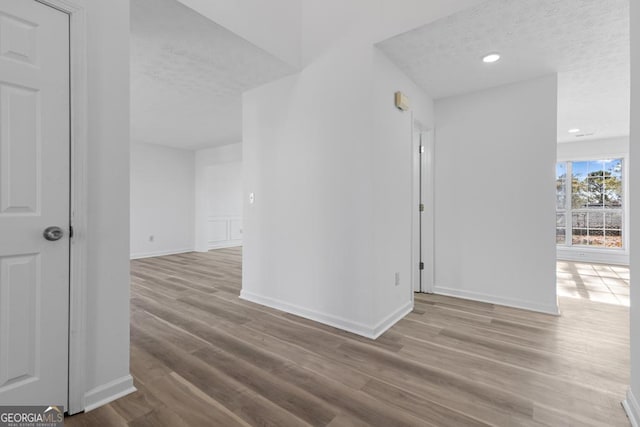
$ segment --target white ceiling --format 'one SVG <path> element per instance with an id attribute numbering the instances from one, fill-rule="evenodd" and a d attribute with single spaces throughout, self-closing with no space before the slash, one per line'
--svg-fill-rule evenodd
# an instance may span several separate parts
<path id="1" fill-rule="evenodd" d="M 187 149 L 196 149 L 238 142 L 242 140 L 242 109 L 241 94 L 247 90 L 292 73 L 295 69 L 236 35 L 174 0 L 131 0 L 131 141 L 157 144 Z"/>
<path id="2" fill-rule="evenodd" d="M 378 45 L 404 72 L 436 99 L 527 79 L 549 73 L 558 72 L 559 81 L 558 118 L 558 141 L 563 142 L 577 140 L 575 135 L 568 134 L 568 129 L 579 128 L 585 133 L 594 133 L 581 139 L 605 138 L 629 134 L 630 77 L 629 30 L 629 0 L 489 0 L 479 5 L 382 42 Z M 485 53 L 499 51 L 503 58 L 495 64 L 484 64 L 480 59 Z"/>

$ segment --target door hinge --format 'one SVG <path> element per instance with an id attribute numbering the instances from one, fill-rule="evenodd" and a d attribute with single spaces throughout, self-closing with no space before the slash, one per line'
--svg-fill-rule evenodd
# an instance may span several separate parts
<path id="1" fill-rule="evenodd" d="M 421 154 L 425 152 L 425 147 L 423 146 L 419 146 L 419 153 Z"/>
<path id="2" fill-rule="evenodd" d="M 424 264 L 425 263 L 421 262 L 419 264 L 419 270 L 424 270 Z"/>
<path id="3" fill-rule="evenodd" d="M 425 211 L 425 207 L 424 204 L 421 203 L 419 206 L 419 210 L 420 212 L 424 212 Z"/>
<path id="4" fill-rule="evenodd" d="M 70 225 L 69 228 L 69 237 L 70 239 L 74 237 L 74 230 L 72 225 Z"/>

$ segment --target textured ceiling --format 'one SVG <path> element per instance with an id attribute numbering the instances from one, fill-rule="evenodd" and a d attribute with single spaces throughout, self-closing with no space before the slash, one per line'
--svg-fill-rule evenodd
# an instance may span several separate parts
<path id="1" fill-rule="evenodd" d="M 292 73 L 295 69 L 206 18 L 174 0 L 131 0 L 131 141 L 150 143 L 189 149 L 195 149 L 241 141 L 242 125 L 242 113 L 241 94 L 247 90 Z"/>
<path id="2" fill-rule="evenodd" d="M 577 128 L 590 135 L 581 138 L 590 139 L 629 135 L 630 78 L 629 31 L 629 0 L 489 0 L 477 6 L 382 42 L 378 46 L 410 77 L 436 99 L 478 90 L 557 72 L 559 77 L 558 122 L 558 141 L 563 142 L 576 140 L 577 136 L 568 134 L 568 129 Z M 503 58 L 495 64 L 484 64 L 480 59 L 485 53 L 499 51 Z"/>

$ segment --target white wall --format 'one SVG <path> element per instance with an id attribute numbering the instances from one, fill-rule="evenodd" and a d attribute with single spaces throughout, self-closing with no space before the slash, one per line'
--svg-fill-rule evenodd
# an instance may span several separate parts
<path id="1" fill-rule="evenodd" d="M 117 0 L 106 2 L 83 0 L 75 0 L 86 8 L 87 27 L 88 145 L 88 223 L 86 233 L 79 230 L 79 238 L 86 237 L 90 249 L 86 255 L 87 264 L 86 383 L 86 404 L 90 406 L 132 390 L 132 382 L 129 372 L 129 0 Z"/>
<path id="2" fill-rule="evenodd" d="M 417 213 L 417 202 L 413 198 L 414 173 L 418 173 L 412 167 L 418 157 L 416 148 L 413 143 L 414 126 L 413 121 L 417 119 L 424 128 L 433 128 L 433 103 L 427 94 L 419 88 L 408 78 L 379 50 L 375 48 L 373 59 L 374 74 L 372 107 L 373 111 L 372 170 L 374 239 L 373 288 L 375 293 L 376 317 L 381 318 L 395 311 L 413 298 L 412 272 L 419 276 L 417 268 L 418 260 L 412 258 L 412 237 L 417 244 L 419 229 L 412 223 L 413 215 Z M 401 91 L 409 97 L 411 111 L 401 112 L 394 106 L 393 97 L 396 91 Z M 396 288 L 394 284 L 396 272 L 400 274 L 400 284 Z"/>
<path id="3" fill-rule="evenodd" d="M 623 180 L 625 184 L 624 202 L 628 200 L 628 169 L 629 137 L 619 137 L 595 140 L 559 143 L 557 149 L 557 161 L 564 161 L 613 158 L 618 157 L 624 158 L 625 175 Z M 623 239 L 626 248 L 618 250 L 578 247 L 557 246 L 557 259 L 589 262 L 607 263 L 625 265 L 629 265 L 628 234 L 629 221 L 628 206 L 626 206 L 624 231 Z"/>
<path id="4" fill-rule="evenodd" d="M 637 2 L 631 1 L 631 65 L 632 69 L 631 124 L 630 163 L 629 167 L 631 176 L 630 182 L 635 184 L 630 186 L 631 215 L 634 219 L 631 224 L 631 320 L 631 386 L 625 402 L 625 406 L 634 426 L 640 426 L 640 272 L 640 250 L 632 249 L 640 244 L 640 225 L 638 221 L 640 210 L 640 185 L 636 185 L 640 182 L 640 80 L 639 76 L 640 64 L 640 6 Z"/>
<path id="5" fill-rule="evenodd" d="M 156 145 L 133 143 L 131 147 L 131 183 L 130 206 L 131 216 L 130 247 L 132 259 L 193 251 L 194 245 L 194 188 L 195 156 L 193 151 L 164 147 Z"/>
<path id="6" fill-rule="evenodd" d="M 264 86 L 244 94 L 243 139 L 244 178 L 245 182 L 243 287 L 242 297 L 368 336 L 376 336 L 411 309 L 410 257 L 411 191 L 411 113 L 402 114 L 392 106 L 394 90 L 405 89 L 417 105 L 422 105 L 423 122 L 430 122 L 429 99 L 368 43 L 356 37 L 331 48 L 297 75 Z M 255 192 L 255 204 L 249 204 L 247 195 Z M 400 272 L 400 286 L 395 286 L 395 272 Z"/>
<path id="7" fill-rule="evenodd" d="M 587 158 L 607 158 L 607 156 L 620 155 L 627 155 L 629 152 L 629 137 L 618 137 L 605 139 L 591 140 L 572 142 L 558 143 L 557 148 L 557 160 L 562 161 L 579 160 Z"/>
<path id="8" fill-rule="evenodd" d="M 131 150 L 131 259 L 187 252 L 194 250 L 206 252 L 211 249 L 241 245 L 242 241 L 242 145 L 235 144 L 195 151 L 172 148 L 155 145 L 134 143 Z"/>
<path id="9" fill-rule="evenodd" d="M 242 163 L 242 143 L 239 143 L 197 151 L 195 155 L 196 159 L 195 181 L 196 201 L 196 219 L 195 228 L 196 250 L 201 251 L 227 247 L 238 246 L 242 244 L 242 220 L 243 198 Z"/>
<path id="10" fill-rule="evenodd" d="M 435 209 L 436 243 L 435 292 L 557 314 L 555 271 L 555 186 L 557 95 L 557 79 L 554 75 L 533 80 L 440 100 L 435 103 L 436 131 Z"/>
<path id="11" fill-rule="evenodd" d="M 300 0 L 272 0 L 268 1 L 260 0 L 177 0 L 199 13 L 240 36 L 291 65 L 296 66 L 300 65 L 301 13 Z"/>
<path id="12" fill-rule="evenodd" d="M 243 96 L 243 150 L 245 193 L 243 249 L 243 298 L 291 312 L 362 334 L 373 333 L 372 258 L 371 167 L 372 155 L 369 146 L 372 139 L 370 106 L 371 102 L 371 48 L 365 52 L 339 51 L 307 68 L 301 73 L 250 91 Z M 255 204 L 247 204 L 248 193 L 255 193 Z"/>
<path id="13" fill-rule="evenodd" d="M 245 184 L 243 286 L 242 297 L 369 336 L 376 336 L 410 309 L 412 303 L 411 282 L 411 209 L 415 207 L 411 196 L 412 146 L 412 113 L 400 113 L 391 106 L 395 90 L 406 90 L 415 108 L 413 115 L 423 123 L 431 123 L 431 101 L 372 47 L 385 31 L 400 32 L 403 27 L 424 24 L 477 2 L 473 0 L 433 1 L 415 13 L 415 3 L 403 2 L 403 11 L 392 17 L 386 15 L 391 2 L 360 0 L 302 0 L 302 62 L 305 66 L 301 73 L 248 92 L 244 96 L 243 151 Z M 250 192 L 255 193 L 255 204 L 248 204 L 247 199 Z M 399 273 L 399 285 L 395 286 L 395 273 Z"/>

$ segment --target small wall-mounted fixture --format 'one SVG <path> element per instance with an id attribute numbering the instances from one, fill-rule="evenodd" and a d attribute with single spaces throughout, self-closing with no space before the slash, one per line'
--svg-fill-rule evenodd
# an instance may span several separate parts
<path id="1" fill-rule="evenodd" d="M 409 101 L 407 97 L 401 92 L 399 91 L 395 93 L 395 105 L 399 110 L 403 111 L 407 111 L 409 108 Z"/>

